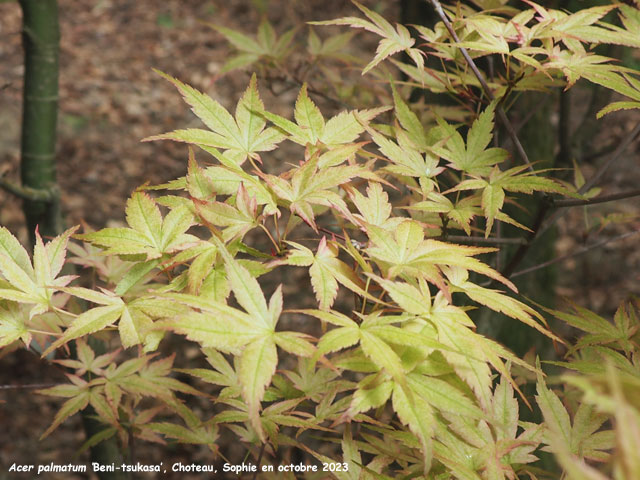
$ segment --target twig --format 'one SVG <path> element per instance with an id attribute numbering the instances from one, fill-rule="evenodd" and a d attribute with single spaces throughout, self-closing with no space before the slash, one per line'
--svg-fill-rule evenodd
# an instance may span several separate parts
<path id="1" fill-rule="evenodd" d="M 608 195 L 585 200 L 573 199 L 560 199 L 552 201 L 554 207 L 568 207 L 588 205 L 603 203 L 640 196 L 640 189 L 636 189 L 631 191 Z"/>
<path id="2" fill-rule="evenodd" d="M 585 193 L 597 183 L 608 169 L 620 156 L 636 138 L 640 132 L 640 124 L 639 122 L 620 144 L 618 148 L 613 152 L 611 156 L 598 170 L 594 176 L 579 189 L 578 193 Z"/>
<path id="3" fill-rule="evenodd" d="M 552 202 L 545 201 L 539 208 L 534 226 L 526 244 L 520 246 L 502 273 L 505 277 L 509 278 L 513 273 L 518 264 L 522 261 L 528 251 L 535 240 L 539 238 L 561 218 L 565 215 L 568 210 L 559 210 L 554 214 L 545 222 L 543 221 L 552 205 Z M 583 194 L 589 190 L 597 183 L 607 170 L 624 152 L 640 133 L 640 122 L 626 137 L 610 157 L 598 170 L 595 175 L 578 190 L 578 194 Z"/>
<path id="4" fill-rule="evenodd" d="M 457 243 L 466 244 L 475 244 L 498 245 L 524 245 L 528 241 L 524 238 L 515 238 L 493 237 L 488 238 L 475 236 L 460 236 L 449 235 L 445 236 L 434 238 L 438 240 L 445 240 Z"/>
<path id="5" fill-rule="evenodd" d="M 616 144 L 610 144 L 603 148 L 594 152 L 584 156 L 582 159 L 585 162 L 589 162 L 597 159 L 601 157 L 609 154 L 617 149 Z"/>
<path id="6" fill-rule="evenodd" d="M 519 271 L 512 274 L 509 278 L 513 278 L 530 273 L 554 264 L 585 253 L 603 246 L 609 243 L 636 235 L 636 234 L 640 233 L 640 229 L 635 231 L 626 233 L 618 236 L 603 240 L 594 244 L 585 246 L 573 252 L 561 256 L 531 267 Z"/>
<path id="7" fill-rule="evenodd" d="M 496 110 L 498 117 L 509 135 L 521 160 L 525 163 L 530 171 L 534 172 L 532 165 L 521 143 L 513 126 L 507 116 L 502 107 L 498 103 Z M 465 47 L 459 46 L 458 47 L 464 58 L 481 85 L 484 92 L 490 101 L 494 101 L 495 97 L 484 77 L 467 51 Z M 429 0 L 434 7 L 449 33 L 455 42 L 459 44 L 460 41 L 447 16 L 443 9 L 439 0 Z"/>
<path id="8" fill-rule="evenodd" d="M 590 190 L 599 181 L 609 168 L 624 152 L 633 141 L 637 138 L 640 133 L 640 122 L 635 127 L 625 138 L 611 155 L 608 160 L 603 163 L 591 179 L 588 180 L 578 191 L 579 194 L 583 194 Z M 541 228 L 536 237 L 540 236 L 550 228 L 561 218 L 566 214 L 566 210 L 557 211 L 557 212 L 549 218 Z"/>
<path id="9" fill-rule="evenodd" d="M 512 274 L 516 267 L 523 259 L 530 248 L 534 240 L 541 235 L 539 232 L 547 213 L 550 207 L 549 203 L 545 201 L 540 206 L 535 218 L 533 228 L 532 228 L 526 243 L 520 246 L 507 264 L 506 268 L 501 272 L 507 279 Z"/>
<path id="10" fill-rule="evenodd" d="M 346 241 L 346 238 L 342 235 L 338 233 L 332 231 L 326 228 L 322 227 L 318 227 L 318 231 L 320 231 L 327 234 L 339 239 L 343 241 L 343 242 Z"/>
<path id="11" fill-rule="evenodd" d="M 47 388 L 54 387 L 60 385 L 59 383 L 45 383 L 41 384 L 37 384 L 17 385 L 0 385 L 0 390 L 8 390 L 29 389 L 34 389 Z"/>
<path id="12" fill-rule="evenodd" d="M 353 106 L 346 102 L 338 98 L 332 96 L 315 88 L 307 82 L 307 88 L 308 92 L 324 98 L 324 99 L 333 103 L 342 108 L 353 109 Z M 301 87 L 305 82 L 298 79 L 289 74 L 282 74 L 278 75 L 272 75 L 266 78 L 269 81 L 279 81 L 290 87 Z M 271 90 L 274 96 L 279 96 L 284 90 L 280 92 L 275 92 L 272 88 Z"/>
<path id="13" fill-rule="evenodd" d="M 257 468 L 252 477 L 252 480 L 256 480 L 257 478 L 258 470 L 260 467 L 261 462 L 263 454 L 264 454 L 266 444 L 263 442 L 261 446 L 257 460 Z"/>
<path id="14" fill-rule="evenodd" d="M 35 201 L 50 202 L 56 198 L 56 192 L 54 188 L 44 189 L 38 189 L 22 186 L 9 181 L 0 176 L 0 188 L 22 199 L 26 200 Z"/>

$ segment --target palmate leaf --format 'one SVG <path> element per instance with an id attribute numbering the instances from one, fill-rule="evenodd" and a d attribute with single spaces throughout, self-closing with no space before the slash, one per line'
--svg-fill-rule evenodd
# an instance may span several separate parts
<path id="1" fill-rule="evenodd" d="M 497 272 L 473 257 L 480 254 L 495 251 L 491 249 L 457 245 L 424 238 L 424 229 L 418 222 L 411 220 L 406 220 L 399 224 L 393 233 L 370 225 L 365 228 L 370 238 L 372 245 L 366 249 L 367 253 L 387 272 L 390 279 L 400 275 L 407 275 L 417 278 L 423 278 L 446 291 L 446 287 L 441 272 L 443 267 L 450 266 L 455 266 L 480 273 L 501 282 L 515 291 L 515 285 Z"/>
<path id="2" fill-rule="evenodd" d="M 358 387 L 353 394 L 347 414 L 351 419 L 356 415 L 384 405 L 390 399 L 395 383 L 386 376 L 382 379 L 380 374 L 378 373 L 366 377 L 358 383 Z"/>
<path id="3" fill-rule="evenodd" d="M 260 60 L 265 60 L 280 61 L 288 54 L 291 49 L 291 44 L 297 29 L 290 29 L 278 38 L 273 28 L 264 16 L 258 28 L 256 37 L 249 36 L 232 29 L 218 25 L 209 24 L 209 26 L 217 31 L 240 52 L 228 60 L 222 68 L 220 73 L 225 73 L 235 69 L 243 68 Z"/>
<path id="4" fill-rule="evenodd" d="M 0 284 L 0 298 L 26 304 L 32 304 L 29 317 L 45 312 L 51 308 L 53 294 L 65 286 L 76 277 L 70 276 L 57 277 L 62 269 L 66 255 L 67 244 L 70 237 L 77 228 L 72 228 L 53 239 L 45 245 L 37 230 L 32 266 L 27 253 L 14 236 L 5 227 L 0 227 L 0 272 L 8 283 L 5 287 L 4 282 Z"/>
<path id="5" fill-rule="evenodd" d="M 285 137 L 278 129 L 265 128 L 266 122 L 260 112 L 264 111 L 264 106 L 258 92 L 256 76 L 252 76 L 250 83 L 237 105 L 235 120 L 223 106 L 208 96 L 170 76 L 158 71 L 156 72 L 175 85 L 198 118 L 202 120 L 209 130 L 195 129 L 179 130 L 165 134 L 149 137 L 143 140 L 169 139 L 198 145 L 224 149 L 228 157 L 240 166 L 248 157 L 259 158 L 259 152 L 272 151 Z"/>
<path id="6" fill-rule="evenodd" d="M 591 311 L 575 305 L 571 305 L 571 312 L 566 312 L 550 309 L 540 306 L 546 312 L 574 327 L 586 333 L 568 350 L 568 356 L 588 346 L 597 345 L 607 346 L 620 349 L 626 352 L 634 352 L 633 338 L 638 327 L 637 313 L 634 307 L 630 305 L 621 305 L 616 312 L 613 323 Z M 568 366 L 574 365 L 580 362 L 571 362 Z M 605 365 L 599 365 L 600 370 Z"/>
<path id="7" fill-rule="evenodd" d="M 625 20 L 624 25 L 626 29 L 607 23 L 598 21 L 617 6 L 607 5 L 582 9 L 569 15 L 558 11 L 554 11 L 555 21 L 549 24 L 548 29 L 544 29 L 538 33 L 538 37 L 552 36 L 569 42 L 577 40 L 587 43 L 595 43 L 624 45 L 639 48 L 640 44 L 632 17 L 624 14 L 631 11 L 631 7 L 621 6 L 627 9 L 621 9 L 621 18 Z"/>
<path id="8" fill-rule="evenodd" d="M 367 127 L 367 131 L 378 146 L 381 153 L 393 164 L 385 167 L 385 170 L 396 175 L 422 178 L 423 177 L 430 178 L 435 176 L 442 172 L 444 168 L 438 167 L 438 159 L 429 153 L 423 155 L 411 142 L 404 131 L 398 129 L 396 133 L 398 140 L 398 144 L 387 138 L 371 128 Z"/>
<path id="9" fill-rule="evenodd" d="M 126 205 L 126 217 L 130 228 L 105 228 L 96 232 L 76 236 L 76 238 L 87 241 L 105 248 L 104 254 L 119 255 L 144 255 L 148 261 L 159 258 L 164 254 L 173 253 L 185 248 L 190 244 L 197 241 L 196 237 L 185 233 L 191 226 L 193 222 L 193 215 L 186 206 L 180 206 L 173 209 L 163 219 L 156 203 L 150 196 L 143 192 L 137 191 L 131 196 Z"/>
<path id="10" fill-rule="evenodd" d="M 516 478 L 517 467 L 538 460 L 529 453 L 536 449 L 541 437 L 542 429 L 535 425 L 525 430 L 521 435 L 517 436 L 517 409 L 515 419 L 513 407 L 517 407 L 517 402 L 513 396 L 513 390 L 508 388 L 509 384 L 503 377 L 501 384 L 496 389 L 493 399 L 494 404 L 506 418 L 500 419 L 495 416 L 495 412 L 483 418 L 477 419 L 448 413 L 442 414 L 449 422 L 446 429 L 441 427 L 437 433 L 437 437 L 447 449 L 438 453 L 446 458 L 442 461 L 454 471 L 459 469 L 453 462 L 458 462 L 465 470 L 470 469 L 482 473 L 482 478 L 502 479 Z M 459 478 L 478 478 L 467 472 Z M 505 424 L 508 434 L 505 438 Z M 501 409 L 506 406 L 508 413 Z"/>
<path id="11" fill-rule="evenodd" d="M 249 197 L 255 198 L 258 205 L 264 205 L 263 214 L 268 215 L 280 215 L 274 195 L 261 180 L 257 176 L 248 174 L 239 166 L 234 163 L 216 149 L 208 147 L 203 147 L 204 150 L 211 154 L 221 162 L 224 166 L 212 166 L 205 169 L 204 174 L 211 182 L 217 194 L 226 195 L 232 195 L 237 192 L 241 185 L 245 188 Z"/>
<path id="12" fill-rule="evenodd" d="M 41 390 L 36 393 L 46 395 L 67 398 L 69 398 L 56 414 L 52 423 L 41 436 L 40 440 L 44 439 L 58 427 L 62 423 L 68 418 L 78 412 L 85 409 L 88 405 L 91 397 L 91 391 L 88 383 L 83 380 L 79 377 L 75 377 L 71 380 L 75 380 L 74 384 L 66 384 Z"/>
<path id="13" fill-rule="evenodd" d="M 393 409 L 398 415 L 400 421 L 410 429 L 418 438 L 422 447 L 423 459 L 423 470 L 426 472 L 430 471 L 433 452 L 432 438 L 434 433 L 433 425 L 434 421 L 432 408 L 426 400 L 419 396 L 408 392 L 406 388 L 401 385 L 397 384 L 393 387 L 392 401 Z"/>
<path id="14" fill-rule="evenodd" d="M 354 1 L 353 3 L 370 19 L 370 21 L 355 17 L 345 17 L 340 19 L 320 22 L 311 22 L 312 24 L 321 25 L 346 25 L 356 28 L 361 28 L 383 37 L 378 46 L 375 57 L 364 69 L 362 73 L 363 75 L 373 68 L 386 58 L 401 51 L 405 51 L 411 58 L 419 69 L 424 68 L 424 58 L 422 52 L 416 48 L 412 48 L 415 43 L 408 30 L 405 26 L 398 24 L 395 29 L 387 20 L 377 13 Z"/>
<path id="15" fill-rule="evenodd" d="M 234 238 L 242 239 L 245 234 L 259 224 L 259 216 L 257 212 L 257 202 L 255 197 L 249 197 L 247 191 L 244 187 L 243 183 L 240 183 L 234 202 L 229 201 L 225 202 L 205 202 L 196 204 L 196 211 L 205 223 L 225 227 L 222 236 L 223 240 L 228 241 Z"/>
<path id="16" fill-rule="evenodd" d="M 544 318 L 532 308 L 523 303 L 496 290 L 485 288 L 467 280 L 468 276 L 466 272 L 460 269 L 452 269 L 447 272 L 450 280 L 455 289 L 463 292 L 473 300 L 491 309 L 502 313 L 510 317 L 518 320 L 528 325 L 557 342 L 564 343 L 561 339 L 548 330 Z"/>
<path id="17" fill-rule="evenodd" d="M 148 361 L 153 357 L 149 356 L 144 357 L 146 360 L 137 372 L 136 387 L 138 391 L 145 391 L 144 395 L 162 399 L 172 399 L 175 391 L 192 395 L 202 396 L 203 394 L 194 388 L 172 377 L 173 365 L 175 357 L 175 353 L 170 356 L 154 361 Z"/>
<path id="18" fill-rule="evenodd" d="M 308 88 L 305 83 L 300 91 L 296 101 L 294 112 L 295 123 L 278 115 L 262 110 L 261 114 L 273 123 L 281 130 L 287 133 L 291 141 L 304 146 L 322 144 L 332 149 L 342 145 L 352 144 L 365 129 L 362 123 L 371 120 L 384 111 L 388 110 L 388 107 L 357 111 L 344 111 L 325 122 L 324 118 L 318 107 L 308 96 Z"/>
<path id="19" fill-rule="evenodd" d="M 260 403 L 264 395 L 267 385 L 270 383 L 277 366 L 278 359 L 275 342 L 272 335 L 261 337 L 250 343 L 244 349 L 239 359 L 238 377 L 241 383 L 243 396 L 247 404 L 249 419 L 263 441 L 266 437 L 260 421 L 259 415 Z"/>
<path id="20" fill-rule="evenodd" d="M 318 344 L 318 348 L 317 353 L 324 354 L 337 351 L 354 345 L 358 343 L 360 339 L 360 335 L 359 326 L 356 322 L 345 315 L 335 311 L 309 310 L 303 310 L 302 313 L 312 316 L 324 322 L 337 326 L 338 328 L 329 331 L 323 335 Z"/>
<path id="21" fill-rule="evenodd" d="M 432 301 L 428 285 L 424 279 L 418 279 L 418 288 L 410 284 L 386 280 L 374 275 L 369 275 L 388 292 L 391 297 L 405 312 L 415 315 L 428 317 L 431 312 L 431 307 Z"/>
<path id="22" fill-rule="evenodd" d="M 407 209 L 430 213 L 445 214 L 448 219 L 453 222 L 460 228 L 464 230 L 467 235 L 471 235 L 471 220 L 482 212 L 480 207 L 481 199 L 478 195 L 471 195 L 457 200 L 455 204 L 446 196 L 432 190 L 427 196 L 426 200 L 412 204 Z"/>
<path id="23" fill-rule="evenodd" d="M 440 321 L 435 320 L 437 325 L 439 341 L 458 352 L 464 352 L 464 354 L 443 350 L 442 354 L 453 367 L 455 371 L 473 391 L 481 407 L 486 411 L 491 403 L 491 372 L 488 362 L 488 358 L 480 344 L 484 339 L 468 329 L 452 322 Z"/>
<path id="24" fill-rule="evenodd" d="M 161 317 L 177 315 L 185 311 L 180 306 L 159 298 L 145 297 L 136 298 L 127 304 L 120 297 L 106 290 L 102 293 L 81 287 L 70 287 L 62 289 L 67 293 L 99 305 L 84 312 L 73 320 L 70 326 L 64 332 L 42 355 L 47 354 L 72 340 L 94 333 L 114 324 L 119 320 L 118 328 L 122 344 L 126 348 L 140 344 L 144 344 L 144 351 L 154 351 L 162 337 L 162 332 L 154 331 L 153 320 Z"/>
<path id="25" fill-rule="evenodd" d="M 349 196 L 360 213 L 353 216 L 361 220 L 366 223 L 384 228 L 389 228 L 393 226 L 394 221 L 390 217 L 392 212 L 392 208 L 387 194 L 379 183 L 370 182 L 366 190 L 366 196 L 356 189 L 349 190 Z"/>
<path id="26" fill-rule="evenodd" d="M 188 339 L 198 342 L 205 348 L 214 348 L 223 352 L 239 355 L 248 343 L 272 332 L 250 315 L 242 311 L 215 300 L 184 294 L 171 294 L 166 297 L 200 310 L 199 312 L 194 311 L 159 322 L 159 326 L 186 335 Z"/>
<path id="27" fill-rule="evenodd" d="M 358 59 L 347 52 L 347 47 L 356 32 L 352 31 L 330 36 L 324 41 L 316 34 L 314 29 L 309 29 L 307 48 L 308 53 L 313 57 L 324 59 L 335 59 L 348 62 L 350 61 L 356 63 Z"/>
<path id="28" fill-rule="evenodd" d="M 327 243 L 326 237 L 322 236 L 315 254 L 308 248 L 294 242 L 286 242 L 294 248 L 287 258 L 286 262 L 291 265 L 302 266 L 308 266 L 312 287 L 321 310 L 329 310 L 333 304 L 337 295 L 339 283 L 357 294 L 373 299 L 364 289 L 364 283 L 349 266 L 337 258 L 337 252 L 335 247 Z"/>
<path id="29" fill-rule="evenodd" d="M 572 428 L 569 414 L 557 394 L 547 387 L 541 375 L 538 375 L 536 400 L 543 414 L 547 431 L 545 437 L 545 443 L 550 446 L 551 450 L 560 454 L 564 452 L 583 457 L 588 456 L 602 459 L 603 452 L 589 448 L 589 443 L 598 444 L 596 438 L 599 434 L 593 434 L 606 421 L 606 417 L 590 418 L 592 412 L 591 407 L 581 406 L 574 419 L 574 424 Z M 613 435 L 608 435 L 607 442 L 601 444 L 601 449 L 609 449 L 613 447 Z M 596 442 L 590 442 L 592 437 Z"/>
<path id="30" fill-rule="evenodd" d="M 523 172 L 528 166 L 524 165 L 502 171 L 496 166 L 491 171 L 487 179 L 483 178 L 476 178 L 462 181 L 449 191 L 474 190 L 482 190 L 481 203 L 487 222 L 485 229 L 485 238 L 490 234 L 494 221 L 500 214 L 505 215 L 501 211 L 505 201 L 505 191 L 530 194 L 536 191 L 569 195 L 574 195 L 573 191 L 553 179 L 540 176 L 540 172 Z"/>
<path id="31" fill-rule="evenodd" d="M 538 374 L 536 401 L 544 417 L 546 427 L 548 431 L 546 442 L 556 445 L 571 446 L 571 433 L 572 433 L 570 416 L 560 399 L 555 393 L 547 387 L 542 376 Z"/>
<path id="32" fill-rule="evenodd" d="M 198 342 L 205 348 L 210 347 L 239 356 L 238 376 L 242 389 L 242 395 L 247 405 L 249 418 L 253 427 L 262 439 L 266 439 L 259 415 L 261 402 L 277 366 L 278 359 L 276 345 L 297 355 L 308 356 L 313 354 L 314 348 L 309 342 L 307 336 L 293 332 L 274 332 L 282 310 L 283 304 L 281 287 L 276 290 L 267 304 L 260 286 L 257 281 L 244 266 L 234 259 L 221 241 L 214 237 L 212 239 L 224 261 L 228 281 L 238 303 L 245 311 L 234 308 L 215 300 L 183 294 L 174 294 L 168 296 L 198 310 L 176 316 L 161 322 L 162 327 L 185 335 L 190 339 Z"/>
<path id="33" fill-rule="evenodd" d="M 503 149 L 494 147 L 486 149 L 491 141 L 493 134 L 495 104 L 491 103 L 478 117 L 473 123 L 467 136 L 466 144 L 459 132 L 442 118 L 437 117 L 438 124 L 446 136 L 446 142 L 444 146 L 433 146 L 432 150 L 443 158 L 449 161 L 452 168 L 474 175 L 488 175 L 493 166 L 502 162 L 508 157 L 508 152 Z"/>
<path id="34" fill-rule="evenodd" d="M 23 312 L 20 305 L 13 302 L 0 302 L 0 348 L 9 345 L 18 340 L 21 340 L 28 347 L 31 341 L 31 334 L 27 325 L 28 316 L 27 312 Z"/>
<path id="35" fill-rule="evenodd" d="M 190 428 L 168 422 L 153 422 L 145 425 L 145 427 L 155 432 L 163 434 L 166 437 L 180 441 L 181 443 L 211 445 L 215 444 L 218 438 L 217 428 L 212 428 L 203 426 L 194 428 Z"/>
<path id="36" fill-rule="evenodd" d="M 277 198 L 281 199 L 282 203 L 288 204 L 289 209 L 317 231 L 313 206 L 324 206 L 336 210 L 349 219 L 350 212 L 345 201 L 334 189 L 339 186 L 348 182 L 355 177 L 367 178 L 374 180 L 380 180 L 378 176 L 365 167 L 357 165 L 342 165 L 320 169 L 318 166 L 319 158 L 315 155 L 300 166 L 294 169 L 290 182 L 282 176 L 263 174 L 261 176 Z"/>
<path id="37" fill-rule="evenodd" d="M 400 124 L 407 132 L 410 141 L 422 152 L 427 151 L 429 147 L 427 140 L 424 126 L 418 117 L 409 107 L 398 93 L 392 84 L 392 90 L 394 102 L 394 110 L 397 118 Z"/>

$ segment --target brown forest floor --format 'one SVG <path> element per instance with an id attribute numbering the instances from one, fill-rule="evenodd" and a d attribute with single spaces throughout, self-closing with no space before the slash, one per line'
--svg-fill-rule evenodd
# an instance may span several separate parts
<path id="1" fill-rule="evenodd" d="M 227 43 L 203 21 L 253 31 L 260 19 L 249 0 L 164 0 L 59 0 L 62 37 L 61 49 L 59 166 L 58 175 L 62 187 L 64 208 L 69 225 L 85 221 L 95 229 L 124 221 L 124 204 L 132 190 L 146 182 L 161 183 L 185 174 L 186 147 L 168 142 L 140 143 L 144 137 L 195 124 L 195 120 L 173 87 L 151 71 L 158 68 L 204 91 L 231 108 L 248 82 L 248 73 L 236 72 L 220 78 L 216 77 L 228 53 Z M 28 475 L 14 476 L 5 471 L 13 462 L 38 464 L 71 462 L 75 449 L 83 442 L 83 433 L 77 415 L 44 442 L 37 439 L 49 424 L 61 402 L 29 394 L 28 390 L 0 390 L 0 479 L 32 478 Z M 640 294 L 640 251 L 635 237 L 562 263 L 558 293 L 586 307 L 609 314 L 628 293 Z M 16 3 L 0 3 L 0 85 L 11 84 L 0 92 L 0 166 L 9 168 L 11 178 L 17 177 L 22 79 L 22 58 L 19 9 Z M 321 20 L 356 13 L 350 3 L 340 0 L 272 0 L 275 24 L 293 25 L 302 20 Z M 43 367 L 36 356 L 20 351 L 0 359 L 0 384 L 55 382 L 64 378 L 58 370 Z M 608 175 L 607 192 L 637 188 L 640 178 L 639 145 L 637 141 L 619 161 L 616 173 Z M 147 463 L 199 460 L 206 461 L 206 452 L 178 447 L 145 448 L 138 460 Z M 26 241 L 20 202 L 0 190 L 0 223 Z M 560 240 L 556 243 L 559 256 L 580 245 L 584 225 L 579 211 L 560 223 Z M 638 116 L 611 116 L 600 134 L 602 146 L 620 140 Z M 278 97 L 265 95 L 268 105 L 288 115 L 297 91 L 293 90 Z M 593 209 L 604 214 L 616 210 L 637 217 L 640 205 L 632 200 Z M 609 237 L 638 226 L 637 220 L 631 225 L 608 227 L 603 233 Z M 44 475 L 39 478 L 82 478 L 69 475 Z M 387 11 L 393 17 L 396 7 L 392 4 Z M 76 463 L 89 462 L 85 454 Z"/>

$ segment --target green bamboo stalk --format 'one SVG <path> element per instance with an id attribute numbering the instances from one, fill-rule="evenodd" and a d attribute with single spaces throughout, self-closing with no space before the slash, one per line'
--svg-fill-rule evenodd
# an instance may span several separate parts
<path id="1" fill-rule="evenodd" d="M 43 237 L 55 237 L 64 230 L 59 204 L 60 199 L 56 176 L 56 157 L 59 57 L 59 46 L 60 36 L 57 0 L 18 0 L 23 13 L 23 39 L 25 64 L 21 148 L 21 187 L 7 185 L 3 187 L 22 198 L 31 247 L 35 244 L 36 227 Z M 112 437 L 91 448 L 91 461 L 104 465 L 121 464 L 123 460 L 116 438 Z M 104 425 L 95 419 L 96 413 L 91 407 L 83 410 L 83 423 L 87 438 L 91 438 L 104 429 Z M 100 473 L 99 478 L 114 480 L 125 480 L 129 478 L 128 473 L 115 471 L 110 473 Z M 105 348 L 101 343 L 95 347 Z"/>
<path id="2" fill-rule="evenodd" d="M 23 186 L 38 190 L 48 190 L 56 184 L 55 157 L 57 126 L 58 88 L 59 30 L 57 0 L 19 0 L 23 15 L 23 39 L 25 63 L 21 152 L 21 180 Z M 37 226 L 41 235 L 54 237 L 62 231 L 62 225 L 58 195 L 54 195 L 50 200 L 46 201 L 27 198 L 22 202 L 31 243 L 35 243 L 35 230 Z"/>

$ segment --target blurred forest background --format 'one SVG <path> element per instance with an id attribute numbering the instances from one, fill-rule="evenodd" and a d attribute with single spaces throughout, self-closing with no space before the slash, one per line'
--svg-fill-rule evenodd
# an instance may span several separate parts
<path id="1" fill-rule="evenodd" d="M 173 87 L 152 71 L 154 67 L 202 90 L 231 110 L 248 82 L 251 72 L 237 70 L 221 76 L 220 72 L 231 51 L 228 43 L 207 22 L 254 33 L 261 18 L 261 8 L 279 33 L 297 25 L 299 38 L 307 38 L 307 21 L 322 20 L 357 14 L 357 9 L 346 0 L 274 0 L 268 1 L 232 0 L 59 0 L 61 30 L 58 177 L 61 186 L 63 210 L 68 225 L 85 222 L 93 228 L 122 225 L 125 201 L 135 188 L 147 182 L 156 185 L 185 174 L 187 146 L 170 142 L 140 143 L 143 137 L 198 124 Z M 640 294 L 640 250 L 637 236 L 615 242 L 558 264 L 555 294 L 609 317 L 629 293 Z M 37 438 L 45 430 L 61 402 L 32 395 L 28 389 L 0 390 L 0 465 L 70 460 L 84 438 L 78 415 L 65 423 L 56 434 L 39 443 Z M 23 61 L 20 10 L 16 2 L 0 2 L 0 170 L 10 178 L 18 178 Z M 554 249 L 558 257 L 590 241 L 593 234 L 600 240 L 614 237 L 639 226 L 640 202 L 634 199 L 588 207 L 600 222 L 586 226 L 582 208 L 573 209 L 559 224 Z M 36 356 L 22 351 L 0 359 L 0 385 L 50 383 L 62 378 L 60 371 L 43 369 Z M 591 140 L 587 154 L 597 159 L 597 153 L 611 151 L 640 120 L 638 112 L 607 115 Z M 604 194 L 637 188 L 640 183 L 640 142 L 635 141 L 605 180 Z M 270 110 L 288 117 L 300 86 L 281 84 L 271 90 L 268 81 L 259 78 L 261 94 Z M 26 243 L 27 235 L 20 200 L 0 190 L 0 222 Z M 146 446 L 147 453 L 137 456 L 144 463 L 199 460 L 180 446 L 156 449 Z M 591 90 L 576 88 L 569 97 L 574 114 L 573 129 L 578 126 L 592 96 Z M 392 20 L 401 21 L 400 1 L 377 0 L 361 2 Z M 358 33 L 351 44 L 352 54 L 370 58 L 376 43 L 365 33 Z M 327 115 L 338 108 L 336 104 L 312 93 L 313 98 Z M 546 122 L 553 127 L 558 124 L 558 113 L 552 101 Z M 587 165 L 583 172 L 588 179 L 596 167 Z M 629 57 L 625 61 L 640 65 L 640 58 Z M 317 30 L 326 36 L 339 30 Z"/>

